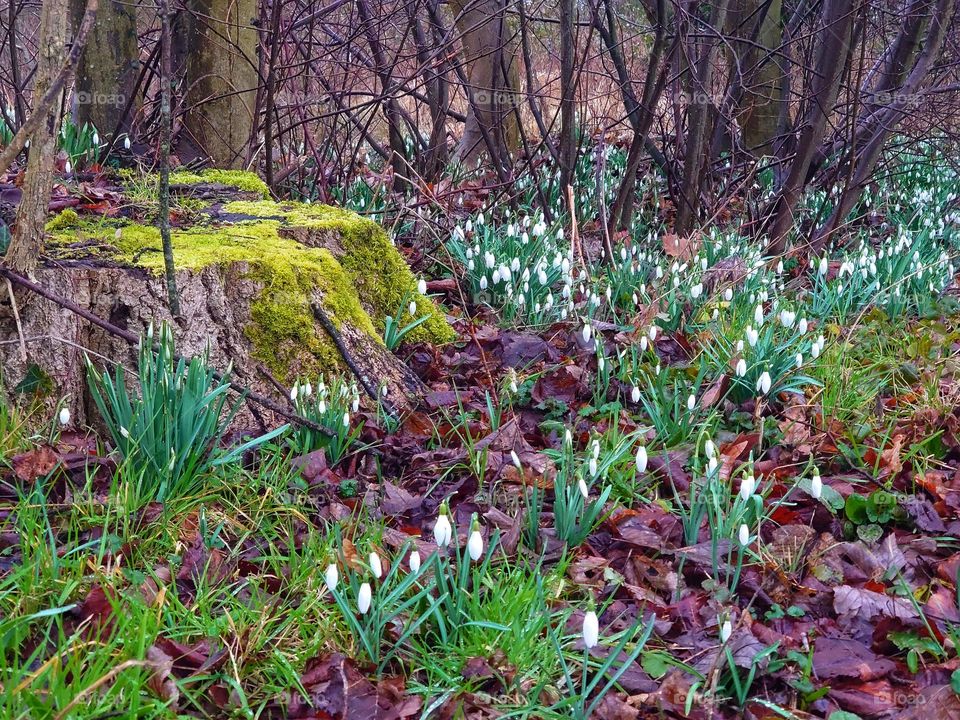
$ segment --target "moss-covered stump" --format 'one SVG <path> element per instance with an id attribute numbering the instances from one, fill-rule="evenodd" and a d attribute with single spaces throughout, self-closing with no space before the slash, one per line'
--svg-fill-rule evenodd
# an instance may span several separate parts
<path id="1" fill-rule="evenodd" d="M 278 395 L 274 379 L 289 387 L 298 378 L 315 378 L 319 373 L 346 369 L 342 355 L 310 308 L 315 303 L 329 319 L 354 363 L 373 387 L 387 387 L 387 398 L 397 407 L 409 407 L 421 389 L 418 379 L 382 344 L 385 318 L 402 310 L 403 324 L 411 322 L 410 301 L 416 302 L 415 316 L 428 318 L 408 336 L 411 340 L 448 341 L 454 335 L 437 306 L 417 292 L 417 281 L 381 227 L 350 212 L 325 206 L 255 200 L 217 202 L 204 207 L 190 226 L 173 229 L 172 240 L 182 315 L 174 324 L 180 353 L 193 354 L 209 349 L 212 362 L 221 369 L 232 363 L 236 379 L 260 393 Z M 37 273 L 37 283 L 131 332 L 140 333 L 152 322 L 171 320 L 167 307 L 159 231 L 154 227 L 117 219 L 88 218 L 66 211 L 48 223 L 48 261 Z M 17 342 L 0 343 L 4 385 L 8 393 L 25 377 L 48 378 L 55 395 L 70 395 L 72 406 L 83 416 L 84 381 L 82 347 L 104 358 L 132 364 L 135 352 L 122 341 L 47 300 L 18 291 L 19 316 L 28 347 L 25 361 Z M 238 188 L 243 198 L 256 189 L 253 175 L 219 174 L 214 182 Z M 17 339 L 15 320 L 8 303 L 0 311 L 0 336 L 7 340 Z M 187 179 L 204 184 L 203 175 Z"/>

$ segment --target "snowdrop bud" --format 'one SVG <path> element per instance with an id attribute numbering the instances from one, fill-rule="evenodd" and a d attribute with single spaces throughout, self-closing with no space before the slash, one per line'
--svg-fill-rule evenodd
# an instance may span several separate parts
<path id="1" fill-rule="evenodd" d="M 631 399 L 633 403 L 638 403 L 640 399 L 640 391 L 638 386 L 634 385 L 631 391 Z"/>
<path id="2" fill-rule="evenodd" d="M 471 559 L 475 562 L 479 560 L 483 553 L 483 540 L 478 520 L 475 515 L 472 524 L 472 530 L 467 545 L 468 553 Z"/>
<path id="3" fill-rule="evenodd" d="M 649 338 L 651 342 L 655 342 L 657 336 L 658 330 L 658 326 L 654 325 L 649 328 Z"/>
<path id="4" fill-rule="evenodd" d="M 714 459 L 716 456 L 716 447 L 712 439 L 708 438 L 705 443 L 704 446 L 705 453 L 708 459 Z"/>
<path id="5" fill-rule="evenodd" d="M 635 462 L 636 468 L 638 473 L 644 473 L 647 467 L 648 461 L 648 455 L 645 446 L 640 445 L 636 453 Z"/>
<path id="6" fill-rule="evenodd" d="M 518 455 L 514 449 L 510 451 L 511 460 L 513 464 L 517 470 L 522 472 L 522 465 Z"/>
<path id="7" fill-rule="evenodd" d="M 566 428 L 564 432 L 564 443 L 572 446 L 572 434 L 569 428 Z"/>
<path id="8" fill-rule="evenodd" d="M 451 542 L 452 536 L 452 528 L 448 514 L 448 508 L 445 500 L 441 505 L 437 519 L 434 528 L 434 539 L 438 547 L 445 547 Z"/>
<path id="9" fill-rule="evenodd" d="M 795 362 L 796 366 L 798 369 L 802 367 L 803 361 L 803 357 L 801 353 L 797 353 L 795 357 Z"/>
<path id="10" fill-rule="evenodd" d="M 687 402 L 687 407 L 691 412 L 695 408 L 696 404 L 696 400 L 695 396 L 692 392 L 688 397 Z"/>
<path id="11" fill-rule="evenodd" d="M 581 477 L 578 481 L 578 489 L 580 493 L 585 500 L 589 499 L 589 489 L 584 479 Z M 590 461 L 594 463 L 596 461 Z"/>
<path id="12" fill-rule="evenodd" d="M 324 574 L 325 584 L 329 591 L 333 591 L 337 586 L 339 579 L 339 573 L 336 564 L 331 562 L 327 567 Z"/>
<path id="13" fill-rule="evenodd" d="M 350 419 L 349 412 L 344 412 L 343 419 L 343 423 L 344 427 L 349 427 L 350 421 Z"/>
<path id="14" fill-rule="evenodd" d="M 732 633 L 732 625 L 729 620 L 725 620 L 722 625 L 720 631 L 719 635 L 721 643 L 726 643 L 729 639 Z"/>
<path id="15" fill-rule="evenodd" d="M 767 394 L 770 390 L 772 382 L 769 372 L 764 371 L 761 375 L 757 382 L 757 390 L 763 394 Z"/>
<path id="16" fill-rule="evenodd" d="M 811 481 L 811 496 L 816 500 L 821 499 L 823 486 L 821 477 L 818 469 L 815 468 Z"/>
<path id="17" fill-rule="evenodd" d="M 594 610 L 589 610 L 584 615 L 582 632 L 584 644 L 587 649 L 591 649 L 597 645 L 599 636 L 599 627 L 598 618 Z"/>
<path id="18" fill-rule="evenodd" d="M 417 286 L 417 290 L 419 294 L 424 295 L 427 291 L 427 285 L 425 279 L 421 277 L 418 281 Z"/>
<path id="19" fill-rule="evenodd" d="M 732 301 L 733 295 L 733 289 L 728 287 L 724 292 L 723 296 L 725 301 L 729 302 Z"/>
<path id="20" fill-rule="evenodd" d="M 815 359 L 819 358 L 820 353 L 820 349 L 819 344 L 815 342 L 811 348 L 811 356 Z"/>
<path id="21" fill-rule="evenodd" d="M 408 560 L 409 567 L 411 572 L 415 574 L 418 572 L 421 566 L 421 558 L 419 552 L 416 550 L 412 550 L 410 554 Z"/>
<path id="22" fill-rule="evenodd" d="M 123 145 L 125 150 L 130 150 L 131 146 L 131 142 L 129 137 L 125 137 Z"/>
<path id="23" fill-rule="evenodd" d="M 58 419 L 61 426 L 66 426 L 70 423 L 71 415 L 70 410 L 66 407 L 64 407 L 60 410 Z"/>
<path id="24" fill-rule="evenodd" d="M 65 162 L 64 169 L 65 175 L 70 175 L 72 171 L 72 166 L 71 164 L 69 161 Z"/>
<path id="25" fill-rule="evenodd" d="M 589 342 L 591 335 L 591 328 L 589 324 L 584 324 L 582 331 L 582 335 L 584 342 Z"/>
<path id="26" fill-rule="evenodd" d="M 597 365 L 599 373 L 603 373 L 605 366 L 605 359 L 602 355 L 598 357 Z"/>
<path id="27" fill-rule="evenodd" d="M 369 563 L 372 573 L 376 579 L 380 579 L 383 573 L 382 562 L 379 556 L 376 552 L 371 552 L 369 556 Z"/>
<path id="28" fill-rule="evenodd" d="M 741 546 L 745 547 L 749 544 L 750 538 L 750 532 L 749 527 L 745 524 L 741 524 L 739 530 L 738 535 L 738 539 Z"/>
<path id="29" fill-rule="evenodd" d="M 120 429 L 120 435 L 126 439 L 130 439 L 130 434 L 126 427 L 121 426 Z"/>
<path id="30" fill-rule="evenodd" d="M 749 499 L 754 494 L 756 486 L 756 481 L 753 475 L 746 475 L 741 481 L 739 492 L 741 499 L 745 501 Z"/>
<path id="31" fill-rule="evenodd" d="M 589 461 L 589 469 L 591 476 L 596 476 L 598 469 L 598 463 L 597 458 L 591 457 Z"/>
<path id="32" fill-rule="evenodd" d="M 745 377 L 747 370 L 745 359 L 741 358 L 736 363 L 735 373 L 739 377 Z"/>
<path id="33" fill-rule="evenodd" d="M 295 401 L 297 399 L 299 391 L 299 387 L 296 383 L 291 389 L 290 393 L 290 397 L 291 401 Z"/>
<path id="34" fill-rule="evenodd" d="M 372 598 L 372 590 L 370 585 L 368 582 L 364 582 L 359 589 L 357 603 L 360 614 L 365 615 L 370 609 Z"/>
<path id="35" fill-rule="evenodd" d="M 415 316 L 417 311 L 417 304 L 415 301 L 411 301 L 408 307 L 409 313 L 411 316 Z"/>
<path id="36" fill-rule="evenodd" d="M 313 392 L 313 388 L 311 383 L 309 382 L 308 381 L 304 388 L 305 395 L 308 397 L 312 396 Z"/>

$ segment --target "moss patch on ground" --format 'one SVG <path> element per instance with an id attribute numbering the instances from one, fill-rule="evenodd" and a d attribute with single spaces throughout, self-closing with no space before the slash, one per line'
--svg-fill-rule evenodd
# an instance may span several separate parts
<path id="1" fill-rule="evenodd" d="M 336 349 L 323 331 L 317 329 L 310 307 L 311 295 L 318 291 L 323 297 L 323 304 L 336 326 L 346 322 L 380 341 L 386 316 L 395 314 L 403 302 L 416 301 L 418 317 L 427 315 L 429 319 L 409 334 L 410 339 L 444 343 L 455 336 L 434 302 L 416 292 L 416 279 L 381 227 L 350 212 L 324 206 L 237 201 L 223 206 L 223 212 L 241 218 L 232 223 L 199 225 L 172 231 L 174 262 L 178 270 L 200 271 L 208 267 L 244 263 L 249 267 L 248 276 L 264 287 L 251 307 L 251 324 L 244 330 L 254 347 L 254 355 L 280 377 L 292 382 L 293 376 L 313 373 L 338 366 L 341 362 Z M 160 236 L 158 228 L 114 219 L 89 220 L 62 213 L 47 223 L 52 245 L 63 249 L 76 242 L 95 240 L 112 259 L 161 275 L 164 268 Z M 323 247 L 308 247 L 289 236 L 282 228 L 329 231 L 336 240 L 335 252 Z M 412 320 L 404 306 L 405 324 Z M 211 182 L 210 171 L 199 177 Z"/>
<path id="2" fill-rule="evenodd" d="M 191 185 L 203 183 L 217 183 L 236 188 L 240 190 L 259 194 L 264 199 L 270 199 L 269 186 L 254 173 L 246 171 L 215 169 L 209 169 L 199 173 L 184 171 L 177 171 L 170 173 L 170 185 Z"/>

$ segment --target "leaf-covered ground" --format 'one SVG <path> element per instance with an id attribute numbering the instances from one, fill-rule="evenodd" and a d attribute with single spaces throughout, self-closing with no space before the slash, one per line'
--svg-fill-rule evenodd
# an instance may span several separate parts
<path id="1" fill-rule="evenodd" d="M 954 293 L 955 181 L 927 162 L 884 190 L 882 209 L 861 209 L 850 245 L 818 254 L 762 259 L 760 247 L 726 229 L 683 240 L 669 236 L 663 208 L 642 214 L 632 235 L 618 239 L 614 260 L 600 261 L 602 235 L 587 206 L 575 248 L 562 220 L 549 221 L 529 203 L 492 208 L 474 185 L 464 185 L 451 227 L 427 247 L 398 222 L 398 234 L 433 295 L 447 307 L 459 338 L 446 346 L 400 344 L 397 351 L 429 388 L 419 409 L 400 418 L 351 386 L 351 378 L 303 378 L 293 390 L 297 410 L 333 430 L 334 440 L 293 429 L 228 462 L 211 464 L 161 500 L 136 448 L 61 420 L 5 408 L 0 416 L 0 436 L 7 458 L 0 480 L 0 637 L 2 717 L 574 718 L 960 717 L 960 470 L 957 348 L 960 332 Z M 364 184 L 344 203 L 383 214 L 374 185 Z M 918 188 L 948 188 L 918 201 Z"/>

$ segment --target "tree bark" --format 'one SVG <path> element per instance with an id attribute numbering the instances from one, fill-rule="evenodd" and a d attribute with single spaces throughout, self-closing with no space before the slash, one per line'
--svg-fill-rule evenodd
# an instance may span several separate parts
<path id="1" fill-rule="evenodd" d="M 75 79 L 76 120 L 80 124 L 88 122 L 97 128 L 102 139 L 107 140 L 116 129 L 126 133 L 130 126 L 128 103 L 135 91 L 140 67 L 136 15 L 136 7 L 133 3 L 114 0 L 104 0 L 99 10 L 88 41 L 81 56 Z M 84 0 L 71 0 L 74 28 L 79 26 L 86 7 Z"/>
<path id="2" fill-rule="evenodd" d="M 186 65 L 186 86 L 184 128 L 217 167 L 242 168 L 254 127 L 254 108 L 259 80 L 256 61 L 257 47 L 257 0 L 194 0 L 190 7 L 192 16 L 187 19 L 186 45 L 188 49 Z"/>
<path id="3" fill-rule="evenodd" d="M 29 157 L 13 236 L 5 257 L 8 265 L 16 272 L 30 276 L 36 268 L 42 246 L 55 166 L 57 136 L 59 132 L 63 109 L 61 100 L 50 104 L 42 121 L 31 135 Z M 39 111 L 43 111 L 42 98 L 55 81 L 66 59 L 70 16 L 68 0 L 45 0 L 41 10 L 39 34 L 40 41 L 33 95 Z"/>

